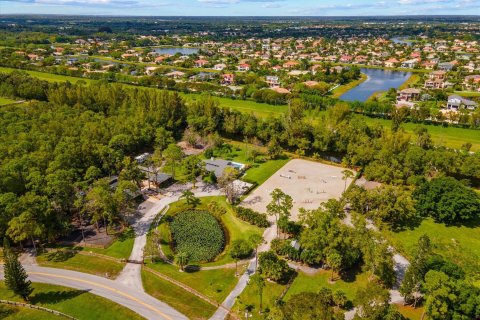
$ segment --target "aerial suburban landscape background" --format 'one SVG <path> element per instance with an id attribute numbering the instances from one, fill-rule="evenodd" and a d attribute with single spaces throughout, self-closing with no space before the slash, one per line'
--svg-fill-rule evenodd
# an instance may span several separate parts
<path id="1" fill-rule="evenodd" d="M 342 5 L 327 1 L 180 1 L 176 4 L 150 1 L 4 1 L 0 3 L 0 319 L 269 319 L 273 320 L 404 319 L 480 320 L 480 26 L 479 5 L 474 1 L 363 1 Z"/>

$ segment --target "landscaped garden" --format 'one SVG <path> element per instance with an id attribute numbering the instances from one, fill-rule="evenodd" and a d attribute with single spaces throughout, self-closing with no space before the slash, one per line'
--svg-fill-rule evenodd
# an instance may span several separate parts
<path id="1" fill-rule="evenodd" d="M 144 319 L 134 312 L 109 300 L 84 291 L 47 284 L 33 283 L 34 290 L 31 296 L 29 303 L 35 305 L 58 311 L 81 320 L 114 319 Z M 0 304 L 0 318 L 5 319 L 63 319 L 47 312 L 29 309 L 24 307 L 14 308 L 9 307 L 2 309 Z M 23 302 L 20 297 L 12 295 L 11 291 L 7 290 L 3 281 L 0 281 L 0 298 L 12 301 Z M 1 311 L 6 309 L 6 312 Z"/>

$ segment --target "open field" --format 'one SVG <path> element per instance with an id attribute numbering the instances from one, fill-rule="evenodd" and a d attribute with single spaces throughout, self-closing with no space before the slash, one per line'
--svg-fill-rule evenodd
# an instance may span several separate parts
<path id="1" fill-rule="evenodd" d="M 345 181 L 342 174 L 343 168 L 305 160 L 295 159 L 289 162 L 285 165 L 273 175 L 260 187 L 255 190 L 241 202 L 241 206 L 247 207 L 259 212 L 266 212 L 266 206 L 271 200 L 270 193 L 277 187 L 293 198 L 292 220 L 296 220 L 300 208 L 311 209 L 317 209 L 321 203 L 333 198 L 338 199 L 345 189 Z M 346 185 L 350 184 L 352 180 L 348 179 Z"/>
<path id="2" fill-rule="evenodd" d="M 194 289 L 200 292 L 206 296 L 220 303 L 224 300 L 235 286 L 239 279 L 235 275 L 235 268 L 225 268 L 219 269 L 194 271 L 188 268 L 184 272 L 180 272 L 178 266 L 168 264 L 163 262 L 152 263 L 148 263 L 148 267 L 157 271 L 169 277 L 181 282 Z M 239 266 L 239 275 L 243 268 Z"/>
<path id="3" fill-rule="evenodd" d="M 104 277 L 111 278 L 116 278 L 123 268 L 124 264 L 100 257 L 84 255 L 79 253 L 72 253 L 70 250 L 53 251 L 37 256 L 37 261 L 39 265 L 49 267 L 67 269 L 82 272 L 93 274 Z"/>
<path id="4" fill-rule="evenodd" d="M 480 151 L 480 130 L 469 129 L 453 127 L 445 127 L 438 125 L 422 125 L 427 129 L 436 145 L 446 146 L 446 147 L 458 149 L 464 144 L 468 142 L 472 144 L 471 151 Z M 370 125 L 378 124 L 390 129 L 391 126 L 391 120 L 386 119 L 374 118 L 359 115 Z M 421 124 L 418 124 L 409 122 L 402 125 L 406 132 L 413 134 L 414 129 Z"/>
<path id="5" fill-rule="evenodd" d="M 152 274 L 142 270 L 142 275 L 143 285 L 146 292 L 156 298 L 166 303 L 191 319 L 207 319 L 216 311 L 216 307 L 199 298 L 191 293 Z"/>
<path id="6" fill-rule="evenodd" d="M 475 222 L 462 226 L 447 226 L 443 224 L 435 222 L 429 218 L 422 221 L 420 225 L 412 229 L 399 232 L 393 232 L 384 230 L 383 233 L 387 239 L 391 241 L 395 248 L 408 256 L 406 257 L 411 257 L 416 247 L 419 237 L 425 234 L 430 237 L 435 252 L 460 265 L 466 270 L 474 273 L 478 273 L 480 269 L 480 221 Z"/>
<path id="7" fill-rule="evenodd" d="M 37 283 L 33 283 L 34 290 L 32 294 L 30 303 L 39 306 L 59 311 L 76 318 L 83 320 L 97 320 L 131 319 L 135 320 L 143 318 L 130 310 L 106 299 L 84 291 L 59 286 Z M 0 312 L 0 318 L 4 319 L 65 319 L 43 311 L 31 312 L 31 310 L 26 308 L 18 308 L 19 313 L 8 315 L 6 318 L 2 318 Z M 23 301 L 18 297 L 13 295 L 5 286 L 3 280 L 0 283 L 0 298 L 15 301 Z"/>
<path id="8" fill-rule="evenodd" d="M 35 71 L 28 70 L 24 70 L 12 68 L 0 67 L 0 72 L 9 73 L 15 71 L 23 71 L 36 78 L 50 82 L 57 82 L 68 81 L 74 83 L 78 82 L 79 81 L 83 81 L 87 83 L 92 83 L 96 81 L 94 80 L 93 80 L 85 78 L 74 77 L 61 75 L 58 75 L 50 73 Z"/>
<path id="9" fill-rule="evenodd" d="M 414 309 L 414 308 L 410 306 L 396 305 L 398 311 L 404 316 L 411 320 L 421 320 L 424 309 L 423 307 L 418 307 Z"/>
<path id="10" fill-rule="evenodd" d="M 418 82 L 419 82 L 421 78 L 419 74 L 413 72 L 409 79 L 402 84 L 399 88 L 399 90 L 402 90 L 408 88 L 412 86 Z"/>
<path id="11" fill-rule="evenodd" d="M 368 281 L 368 274 L 363 272 L 349 271 L 343 279 L 341 279 L 337 276 L 333 277 L 337 280 L 330 284 L 331 271 L 321 270 L 320 272 L 314 275 L 310 275 L 300 272 L 295 279 L 287 293 L 284 299 L 287 300 L 294 295 L 303 292 L 318 292 L 323 287 L 329 288 L 333 291 L 340 290 L 344 292 L 349 300 L 352 302 L 358 289 L 367 285 Z"/>

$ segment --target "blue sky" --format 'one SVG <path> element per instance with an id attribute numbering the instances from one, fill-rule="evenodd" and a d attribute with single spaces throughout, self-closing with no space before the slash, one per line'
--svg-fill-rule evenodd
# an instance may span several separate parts
<path id="1" fill-rule="evenodd" d="M 429 14 L 470 15 L 475 14 L 480 16 L 480 0 L 376 0 L 372 1 L 364 0 L 339 0 L 335 1 L 329 0 L 0 0 L 0 14 L 17 13 L 60 14 L 128 15 L 169 16 L 276 16 L 280 15 L 295 16 L 339 16 L 376 15 L 416 15 Z"/>

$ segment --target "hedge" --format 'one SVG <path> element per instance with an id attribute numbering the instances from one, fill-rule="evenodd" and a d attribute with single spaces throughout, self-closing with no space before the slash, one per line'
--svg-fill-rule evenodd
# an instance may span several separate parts
<path id="1" fill-rule="evenodd" d="M 238 218 L 251 224 L 264 228 L 268 227 L 269 225 L 268 219 L 266 214 L 257 212 L 249 208 L 240 207 L 236 207 L 235 209 L 235 213 Z"/>

